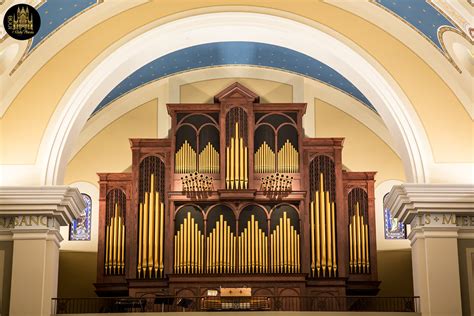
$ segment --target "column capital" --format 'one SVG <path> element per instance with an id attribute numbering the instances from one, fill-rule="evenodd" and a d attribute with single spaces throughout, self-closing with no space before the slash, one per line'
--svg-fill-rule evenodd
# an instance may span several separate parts
<path id="1" fill-rule="evenodd" d="M 0 188 L 0 217 L 7 218 L 17 217 L 17 222 L 19 216 L 29 216 L 31 221 L 31 216 L 44 217 L 52 219 L 59 225 L 63 226 L 67 225 L 80 215 L 81 212 L 86 206 L 78 189 L 66 186 L 39 186 L 21 187 L 5 186 Z"/>
<path id="2" fill-rule="evenodd" d="M 462 184 L 401 184 L 393 187 L 386 199 L 384 203 L 384 208 L 388 208 L 392 213 L 393 217 L 406 224 L 417 224 L 416 218 L 422 217 L 431 223 L 430 217 L 433 216 L 443 219 L 443 216 L 455 216 L 443 221 L 446 224 L 451 224 L 453 220 L 456 226 L 456 215 L 463 216 L 469 216 L 474 215 L 474 186 Z M 428 214 L 429 218 L 425 218 Z"/>

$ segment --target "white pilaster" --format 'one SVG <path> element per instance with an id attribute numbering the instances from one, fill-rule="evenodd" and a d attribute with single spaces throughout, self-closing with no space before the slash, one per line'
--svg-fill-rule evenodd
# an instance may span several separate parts
<path id="1" fill-rule="evenodd" d="M 422 315 L 437 316 L 452 315 L 450 316 L 462 315 L 458 244 L 458 238 L 463 230 L 471 230 L 470 222 L 463 219 L 474 215 L 474 188 L 469 185 L 403 184 L 393 187 L 385 203 L 385 207 L 390 209 L 397 218 L 404 223 L 411 225 L 411 232 L 409 236 L 412 248 L 412 257 L 414 288 L 414 294 L 420 297 L 420 302 Z"/>
<path id="2" fill-rule="evenodd" d="M 75 188 L 70 188 L 66 186 L 53 186 L 49 187 L 0 187 L 0 232 L 3 240 L 13 240 L 12 268 L 10 298 L 10 316 L 51 315 L 51 299 L 57 296 L 58 266 L 59 260 L 59 248 L 62 238 L 59 231 L 60 226 L 67 225 L 79 215 L 85 204 L 79 191 Z"/>

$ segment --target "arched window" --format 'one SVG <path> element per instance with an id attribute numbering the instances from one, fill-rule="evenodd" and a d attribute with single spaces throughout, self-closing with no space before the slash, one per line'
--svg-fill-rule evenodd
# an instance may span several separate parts
<path id="1" fill-rule="evenodd" d="M 69 240 L 72 241 L 91 241 L 91 221 L 92 201 L 89 195 L 83 193 L 82 196 L 86 205 L 86 206 L 78 218 L 71 223 L 70 227 Z"/>
<path id="2" fill-rule="evenodd" d="M 384 208 L 384 233 L 385 239 L 406 239 L 406 225 L 398 221 L 398 219 L 392 217 L 391 210 L 387 208 Z M 384 203 L 387 196 L 388 196 L 388 192 L 384 197 Z"/>

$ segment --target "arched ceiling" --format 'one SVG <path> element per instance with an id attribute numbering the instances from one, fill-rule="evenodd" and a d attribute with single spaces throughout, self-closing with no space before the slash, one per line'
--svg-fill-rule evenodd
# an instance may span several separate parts
<path id="1" fill-rule="evenodd" d="M 102 2 L 102 0 L 70 0 L 66 1 L 62 0 L 46 0 L 37 7 L 38 12 L 42 20 L 40 29 L 38 32 L 33 38 L 27 50 L 30 51 L 47 39 L 50 35 L 65 24 L 70 22 L 80 14 L 87 10 L 92 8 Z"/>
<path id="2" fill-rule="evenodd" d="M 274 45 L 251 42 L 218 42 L 207 44 L 197 45 L 176 51 L 156 59 L 134 72 L 113 89 L 97 107 L 94 113 L 105 107 L 114 100 L 137 88 L 155 80 L 178 73 L 203 68 L 230 65 L 250 65 L 277 69 L 305 76 L 319 81 L 338 89 L 355 98 L 374 111 L 375 110 L 367 98 L 348 80 L 332 68 L 321 62 L 309 56 L 287 48 Z"/>
<path id="3" fill-rule="evenodd" d="M 24 63 L 20 63 L 18 58 L 9 58 L 7 67 L 2 71 L 4 61 L 0 60 L 0 83 L 7 82 L 7 88 L 0 96 L 0 118 L 13 100 L 12 108 L 19 109 L 6 114 L 8 123 L 22 114 L 24 104 L 38 103 L 41 110 L 40 124 L 47 122 L 56 106 L 70 92 L 68 87 L 76 87 L 80 80 L 118 48 L 151 29 L 186 17 L 203 15 L 208 12 L 256 12 L 289 19 L 313 28 L 338 39 L 372 63 L 379 73 L 386 75 L 387 85 L 393 84 L 401 95 L 406 92 L 406 103 L 413 103 L 421 118 L 429 117 L 423 123 L 428 133 L 438 136 L 432 127 L 436 119 L 427 116 L 451 106 L 456 109 L 458 116 L 466 115 L 461 106 L 466 104 L 456 89 L 457 82 L 452 80 L 453 72 L 459 72 L 442 52 L 436 42 L 431 42 L 430 37 L 411 24 L 395 11 L 374 1 L 362 1 L 374 12 L 384 12 L 383 18 L 389 16 L 392 25 L 405 27 L 405 33 L 397 33 L 369 15 L 354 13 L 348 2 L 335 0 L 303 0 L 297 3 L 276 0 L 274 6 L 264 1 L 205 0 L 193 2 L 169 2 L 138 0 L 121 1 L 83 2 L 72 0 L 73 4 L 83 3 L 84 10 L 72 11 L 72 16 L 62 15 L 62 21 L 51 21 L 51 31 L 31 43 L 29 48 L 25 42 L 17 43 L 4 36 L 0 42 L 0 56 L 12 55 L 11 45 L 19 45 L 18 54 L 25 56 Z M 353 90 L 349 89 L 345 92 L 362 101 L 366 97 L 358 95 L 358 88 L 377 106 L 370 91 L 361 86 L 358 81 L 363 74 L 359 71 L 352 79 Z M 129 78 L 120 76 L 107 87 L 99 98 L 90 102 L 90 106 L 96 107 L 108 92 L 118 91 L 121 82 L 133 77 L 136 73 L 126 72 Z M 466 39 L 465 27 L 459 28 L 455 22 L 446 33 L 461 34 Z M 120 3 L 121 7 L 108 14 L 96 15 L 101 9 Z M 302 68 L 295 73 L 325 82 L 317 74 L 305 73 Z M 159 55 L 164 58 L 179 52 L 182 46 Z M 43 84 L 52 76 L 56 80 L 54 89 Z M 321 66 L 318 60 L 308 60 L 304 67 Z M 63 84 L 58 81 L 63 70 L 70 76 Z M 342 74 L 346 71 L 330 61 L 324 61 Z M 265 39 L 236 39 L 234 40 L 253 41 L 257 44 L 267 43 Z M 278 69 L 291 71 L 281 57 Z M 0 12 L 4 12 L 8 6 L 16 2 L 7 0 Z M 38 133 L 31 132 L 41 140 L 41 125 L 37 124 Z M 443 153 L 444 139 L 439 142 L 437 151 Z M 35 159 L 34 153 L 23 160 L 29 163 Z M 31 91 L 44 91 L 31 100 L 32 95 Z M 427 115 L 423 104 L 429 104 L 431 108 Z M 308 48 L 304 47 L 293 51 L 300 54 Z M 39 5 L 53 4 L 53 0 L 45 1 Z M 4 161 L 14 161 L 13 154 Z M 285 47 L 291 52 L 296 45 Z M 438 44 L 443 40 L 438 31 Z M 340 78 L 339 83 L 344 83 L 348 78 Z M 5 103 L 2 94 L 9 94 Z M 30 147 L 32 153 L 36 150 L 35 145 Z M 189 69 L 199 68 L 190 64 Z M 136 87 L 143 83 L 137 80 Z M 272 65 L 259 64 L 268 68 Z M 353 63 L 354 70 L 359 63 Z M 372 82 L 372 86 L 377 86 L 377 82 Z M 434 8 L 430 1 L 427 5 Z M 162 77 L 170 74 L 163 72 Z M 228 41 L 226 37 L 219 41 Z M 196 49 L 191 46 L 184 49 Z M 150 56 L 154 52 L 145 52 Z M 241 65 L 253 65 L 249 62 Z M 410 40 L 416 38 L 415 44 Z M 402 0 L 392 0 L 396 3 Z M 93 110 L 88 108 L 88 114 Z"/>
<path id="4" fill-rule="evenodd" d="M 462 9 L 447 5 L 437 0 L 428 1 L 414 0 L 369 0 L 368 5 L 381 8 L 395 17 L 402 23 L 410 26 L 412 30 L 420 35 L 438 51 L 436 54 L 440 54 L 446 58 L 457 71 L 462 72 L 463 68 L 456 56 L 452 57 L 452 50 L 447 49 L 443 40 L 443 32 L 452 31 L 462 35 L 472 43 L 472 39 L 469 34 L 470 25 L 466 26 L 466 20 L 462 18 L 463 14 L 454 14 L 467 6 L 458 6 Z M 42 18 L 42 25 L 38 34 L 27 44 L 19 48 L 5 45 L 10 39 L 5 34 L 0 41 L 0 55 L 9 61 L 14 61 L 15 65 L 9 69 L 10 77 L 21 65 L 40 46 L 48 46 L 49 38 L 68 24 L 79 24 L 75 27 L 80 29 L 80 17 L 86 13 L 92 16 L 102 7 L 111 5 L 114 1 L 100 0 L 48 0 L 40 1 L 28 1 L 36 6 Z M 339 82 L 345 81 L 343 87 L 337 85 L 334 80 L 329 80 L 327 75 L 331 74 L 337 77 L 339 74 L 328 71 L 320 75 L 306 73 L 300 69 L 295 72 L 321 81 L 338 88 L 361 101 L 368 106 L 372 108 L 366 97 L 360 94 L 344 77 Z M 122 7 L 115 14 L 122 12 L 147 1 L 134 0 L 121 3 Z M 280 58 L 280 60 L 274 60 L 275 64 L 266 66 L 291 71 Z M 8 98 L 0 103 L 0 117 L 13 98 L 10 93 Z M 460 92 L 460 100 L 465 106 L 470 100 L 467 92 Z M 0 12 L 5 12 L 15 1 L 5 1 Z M 351 11 L 349 2 L 336 1 L 337 5 Z M 182 67 L 181 71 L 200 68 L 199 63 Z M 96 24 L 111 16 L 97 14 Z M 229 64 L 263 65 L 258 63 L 253 63 L 229 61 Z M 11 57 L 14 47 L 20 57 L 15 59 Z M 0 65 L 0 76 L 7 75 L 1 72 L 2 68 L 9 68 L 4 65 Z M 218 65 L 224 65 L 224 63 L 214 63 L 206 66 L 211 67 Z M 104 102 L 109 103 L 109 99 L 98 105 L 98 109 L 104 106 Z M 19 82 L 25 82 L 17 79 L 15 86 L 20 86 Z M 123 89 L 123 87 L 117 87 L 113 93 Z M 325 0 L 325 2 L 331 3 L 335 0 Z M 465 79 L 465 75 L 460 77 L 460 81 Z M 399 40 L 404 41 L 404 37 L 400 36 Z M 472 111 L 468 108 L 468 112 L 473 116 Z M 445 78 L 446 83 L 452 78 Z M 454 89 L 455 94 L 461 89 Z M 189 53 L 193 53 L 194 49 L 190 49 Z M 319 61 L 311 61 L 316 65 Z M 154 77 L 150 73 L 147 77 Z M 312 65 L 303 65 L 308 68 Z M 132 88 L 137 86 L 132 83 Z M 30 75 L 35 72 L 29 71 Z M 173 65 L 179 67 L 184 65 Z M 369 19 L 366 15 L 364 18 Z"/>

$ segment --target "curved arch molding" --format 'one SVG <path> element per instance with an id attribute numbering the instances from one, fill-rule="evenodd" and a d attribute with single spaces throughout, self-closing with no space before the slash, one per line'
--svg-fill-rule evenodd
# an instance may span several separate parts
<path id="1" fill-rule="evenodd" d="M 320 61 L 332 68 L 352 83 L 370 102 L 378 112 L 395 139 L 395 145 L 403 161 L 407 178 L 412 182 L 426 182 L 427 172 L 433 161 L 428 139 L 415 111 L 406 96 L 388 74 L 383 71 L 376 61 L 367 56 L 363 56 L 336 38 L 316 29 L 289 19 L 261 14 L 238 12 L 225 12 L 199 15 L 185 18 L 158 26 L 132 39 L 109 54 L 106 58 L 96 65 L 92 66 L 73 82 L 59 103 L 47 127 L 41 142 L 37 162 L 41 184 L 55 184 L 62 183 L 68 158 L 81 130 L 96 107 L 113 89 L 133 73 L 154 60 L 176 51 L 195 46 L 226 41 L 239 42 L 254 42 L 283 47 L 299 52 Z"/>
<path id="2" fill-rule="evenodd" d="M 198 45 L 189 47 L 169 53 L 150 62 L 134 72 L 116 86 L 98 105 L 93 114 L 100 110 L 115 100 L 129 92 L 152 81 L 158 80 L 164 77 L 187 71 L 203 68 L 231 65 L 247 65 L 277 69 L 308 77 L 325 83 L 355 98 L 374 111 L 376 110 L 362 92 L 341 74 L 317 59 L 288 48 L 269 44 L 254 42 L 218 42 Z"/>

